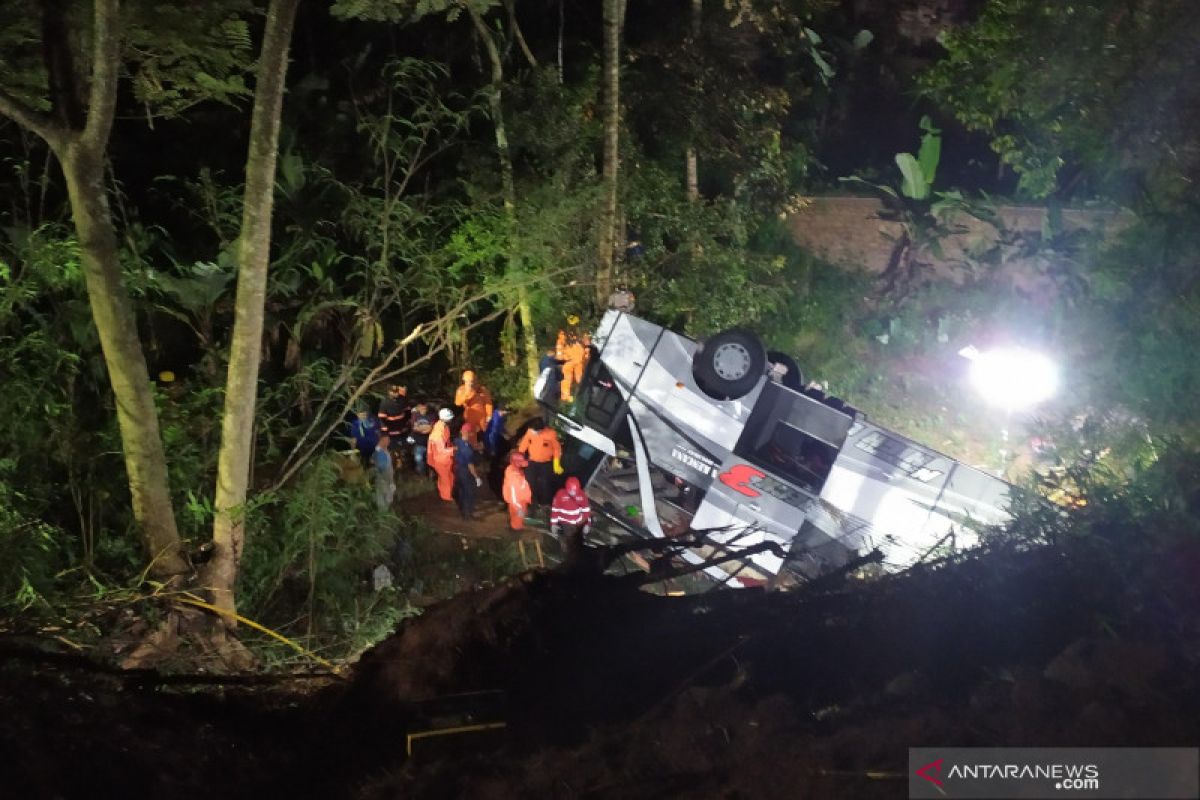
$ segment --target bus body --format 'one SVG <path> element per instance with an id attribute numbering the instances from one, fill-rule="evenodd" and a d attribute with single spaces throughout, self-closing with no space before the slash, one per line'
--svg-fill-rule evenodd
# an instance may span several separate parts
<path id="1" fill-rule="evenodd" d="M 684 553 L 692 561 L 767 541 L 778 543 L 791 572 L 811 579 L 876 548 L 882 552 L 887 570 L 907 567 L 941 546 L 962 547 L 977 543 L 976 527 L 1006 522 L 1009 484 L 867 421 L 864 415 L 816 391 L 788 388 L 764 372 L 752 389 L 736 399 L 716 400 L 699 387 L 692 370 L 699 343 L 624 312 L 608 311 L 593 336 L 591 359 L 574 405 L 558 416 L 568 439 L 566 467 L 586 484 L 594 502 L 624 514 L 623 524 L 651 537 L 674 536 L 687 531 L 704 531 L 713 548 L 706 554 Z M 735 585 L 778 573 L 785 561 L 768 550 L 752 556 L 732 579 L 728 570 L 708 569 L 712 576 Z"/>

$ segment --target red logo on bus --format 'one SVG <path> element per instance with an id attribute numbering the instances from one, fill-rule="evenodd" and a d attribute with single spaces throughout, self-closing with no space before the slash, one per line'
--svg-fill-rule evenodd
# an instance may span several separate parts
<path id="1" fill-rule="evenodd" d="M 729 470 L 718 477 L 720 481 L 735 491 L 748 497 L 757 497 L 762 494 L 759 490 L 750 485 L 751 480 L 765 478 L 765 473 L 746 464 L 736 464 Z"/>

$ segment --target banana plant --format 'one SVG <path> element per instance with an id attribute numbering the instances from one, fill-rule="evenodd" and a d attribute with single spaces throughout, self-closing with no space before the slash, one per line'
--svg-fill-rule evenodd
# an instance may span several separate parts
<path id="1" fill-rule="evenodd" d="M 927 115 L 920 118 L 921 142 L 917 154 L 904 152 L 894 155 L 900 178 L 895 185 L 880 184 L 855 176 L 841 178 L 843 182 L 863 185 L 880 196 L 884 207 L 878 217 L 900 224 L 899 235 L 892 237 L 893 245 L 887 266 L 882 274 L 887 293 L 912 282 L 921 266 L 928 266 L 928 255 L 939 260 L 944 257 L 941 251 L 940 239 L 959 230 L 947 222 L 950 211 L 962 211 L 978 215 L 957 191 L 938 192 L 933 190 L 941 154 L 941 132 Z"/>

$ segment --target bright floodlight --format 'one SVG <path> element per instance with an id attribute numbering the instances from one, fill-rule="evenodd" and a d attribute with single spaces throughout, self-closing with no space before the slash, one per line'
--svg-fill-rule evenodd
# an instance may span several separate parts
<path id="1" fill-rule="evenodd" d="M 970 378 L 972 383 L 988 402 L 1012 411 L 1028 408 L 1050 398 L 1056 392 L 1058 381 L 1057 370 L 1052 361 L 1042 354 L 1019 348 L 1007 348 L 976 353 L 971 359 Z"/>

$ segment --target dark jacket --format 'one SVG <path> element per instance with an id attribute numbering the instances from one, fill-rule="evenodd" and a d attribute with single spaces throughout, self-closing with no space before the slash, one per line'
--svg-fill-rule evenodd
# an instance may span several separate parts
<path id="1" fill-rule="evenodd" d="M 496 409 L 489 420 L 484 433 L 484 445 L 487 452 L 491 454 L 497 454 L 506 449 L 505 432 L 505 426 L 506 416 Z"/>
<path id="2" fill-rule="evenodd" d="M 400 440 L 407 435 L 411 410 L 405 397 L 394 397 L 389 395 L 381 403 L 378 414 L 378 418 L 383 432 L 394 439 Z"/>
<path id="3" fill-rule="evenodd" d="M 538 363 L 539 373 L 546 373 L 547 377 L 538 400 L 551 405 L 557 405 L 560 399 L 561 383 L 563 375 L 561 368 L 563 362 L 550 354 L 544 354 Z"/>

